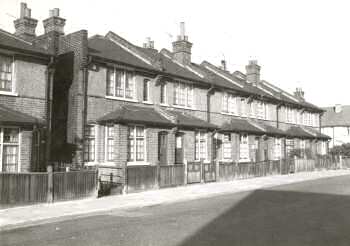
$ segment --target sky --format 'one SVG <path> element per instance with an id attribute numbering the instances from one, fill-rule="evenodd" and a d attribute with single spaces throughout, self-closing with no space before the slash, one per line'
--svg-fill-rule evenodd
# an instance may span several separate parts
<path id="1" fill-rule="evenodd" d="M 257 60 L 261 68 L 261 78 L 270 82 L 290 92 L 294 92 L 296 87 L 300 87 L 304 90 L 306 100 L 319 106 L 332 106 L 336 104 L 350 104 L 350 75 L 349 71 L 350 51 L 350 1 L 333 0 L 329 1 L 317 0 L 223 0 L 209 1 L 179 0 L 175 1 L 161 0 L 129 0 L 125 1 L 115 0 L 101 0 L 97 1 L 79 0 L 26 0 L 28 7 L 32 9 L 32 17 L 38 20 L 37 35 L 43 34 L 42 20 L 49 16 L 49 9 L 60 8 L 60 16 L 66 19 L 65 34 L 86 28 L 90 36 L 97 34 L 103 35 L 111 30 L 136 45 L 142 45 L 147 37 L 152 37 L 158 50 L 165 48 L 172 50 L 171 44 L 179 33 L 179 22 L 184 21 L 186 25 L 186 33 L 193 44 L 192 53 L 192 60 L 197 63 L 207 60 L 215 65 L 219 65 L 224 58 L 231 73 L 236 70 L 245 71 L 245 65 L 252 59 Z M 13 20 L 19 16 L 19 8 L 21 0 L 0 0 L 0 28 L 14 33 Z"/>

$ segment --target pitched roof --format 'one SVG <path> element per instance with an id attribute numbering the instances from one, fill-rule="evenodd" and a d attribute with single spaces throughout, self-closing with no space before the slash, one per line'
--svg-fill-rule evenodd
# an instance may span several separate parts
<path id="1" fill-rule="evenodd" d="M 225 132 L 236 132 L 251 133 L 261 135 L 265 134 L 265 131 L 262 129 L 252 124 L 247 120 L 243 119 L 239 119 L 235 118 L 236 119 L 231 119 L 231 121 L 230 122 L 226 122 L 220 127 L 220 131 Z"/>
<path id="2" fill-rule="evenodd" d="M 264 129 L 266 135 L 273 136 L 285 136 L 287 135 L 285 131 L 282 130 L 268 124 L 260 121 L 259 122 L 250 120 L 251 123 L 257 123 L 260 128 Z"/>
<path id="3" fill-rule="evenodd" d="M 16 36 L 1 29 L 0 30 L 0 46 L 3 46 L 7 48 L 17 49 L 22 51 L 27 52 L 45 55 L 50 55 L 49 51 L 35 45 L 30 42 L 24 40 L 19 37 Z"/>
<path id="4" fill-rule="evenodd" d="M 0 105 L 0 124 L 3 125 L 27 126 L 34 125 L 40 125 L 44 124 L 44 121 L 24 113 L 8 108 L 4 106 Z"/>
<path id="5" fill-rule="evenodd" d="M 129 105 L 123 105 L 116 110 L 105 115 L 96 121 L 101 123 L 105 122 L 126 123 L 138 123 L 154 125 L 161 125 L 172 126 L 173 123 L 154 109 L 155 108 L 148 107 Z"/>
<path id="6" fill-rule="evenodd" d="M 322 115 L 322 127 L 345 126 L 350 126 L 350 105 L 345 105 L 341 106 L 341 111 L 338 113 L 335 112 L 335 108 L 333 107 L 327 107 L 323 109 L 327 111 Z"/>
<path id="7" fill-rule="evenodd" d="M 316 137 L 311 133 L 298 126 L 291 126 L 286 132 L 289 137 L 303 138 L 307 138 L 312 139 Z"/>
<path id="8" fill-rule="evenodd" d="M 181 127 L 193 127 L 211 129 L 216 129 L 219 127 L 215 125 L 207 122 L 203 120 L 188 114 L 180 112 L 173 110 L 167 110 L 167 112 L 168 112 L 176 117 L 177 122 L 176 124 Z"/>
<path id="9" fill-rule="evenodd" d="M 114 42 L 102 36 L 96 35 L 88 39 L 88 50 L 89 54 L 98 57 L 103 58 L 121 63 L 146 69 L 151 70 L 155 70 L 155 67 L 152 66 L 143 61 Z"/>
<path id="10" fill-rule="evenodd" d="M 325 134 L 324 134 L 317 130 L 313 128 L 309 127 L 303 127 L 304 129 L 305 130 L 309 132 L 314 135 L 315 138 L 320 139 L 327 140 L 331 139 L 331 137 Z"/>

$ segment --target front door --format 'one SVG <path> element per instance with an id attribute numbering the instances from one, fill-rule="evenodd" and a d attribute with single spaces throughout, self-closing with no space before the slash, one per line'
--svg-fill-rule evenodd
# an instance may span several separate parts
<path id="1" fill-rule="evenodd" d="M 168 137 L 167 132 L 160 132 L 158 136 L 158 157 L 160 165 L 167 165 L 167 142 Z"/>
<path id="2" fill-rule="evenodd" d="M 177 133 L 175 136 L 175 163 L 178 164 L 183 164 L 184 156 L 183 143 L 183 134 L 181 133 Z"/>

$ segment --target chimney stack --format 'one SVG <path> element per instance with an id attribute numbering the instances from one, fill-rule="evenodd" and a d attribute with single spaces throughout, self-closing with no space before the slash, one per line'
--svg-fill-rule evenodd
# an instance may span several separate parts
<path id="1" fill-rule="evenodd" d="M 19 18 L 14 21 L 15 31 L 15 35 L 16 35 L 26 40 L 31 41 L 36 37 L 35 31 L 37 24 L 38 20 L 31 18 L 31 9 L 27 7 L 27 4 L 22 2 L 20 5 L 20 18 Z"/>
<path id="2" fill-rule="evenodd" d="M 339 113 L 342 112 L 342 105 L 340 104 L 336 104 L 334 108 L 335 113 Z"/>
<path id="3" fill-rule="evenodd" d="M 225 71 L 228 71 L 225 69 L 227 69 L 226 65 L 226 61 L 225 60 L 221 60 L 221 69 Z"/>
<path id="4" fill-rule="evenodd" d="M 304 90 L 303 92 L 302 88 L 298 87 L 300 88 L 296 88 L 296 91 L 294 92 L 294 96 L 298 98 L 298 99 L 303 101 L 305 100 L 304 97 Z"/>
<path id="5" fill-rule="evenodd" d="M 260 81 L 260 71 L 261 67 L 258 64 L 257 60 L 250 60 L 248 65 L 246 67 L 246 72 L 247 82 L 255 85 L 259 85 L 258 84 Z"/>
<path id="6" fill-rule="evenodd" d="M 185 24 L 186 23 L 182 22 L 180 24 L 180 35 L 177 36 L 177 40 L 172 43 L 173 47 L 174 59 L 175 59 L 182 64 L 187 65 L 191 63 L 191 54 L 192 42 L 191 44 L 188 40 L 188 36 L 186 36 L 185 31 Z"/>
<path id="7" fill-rule="evenodd" d="M 154 49 L 154 40 L 153 42 L 149 36 L 148 38 L 147 36 L 146 41 L 143 45 L 144 48 L 153 49 Z"/>
<path id="8" fill-rule="evenodd" d="M 64 34 L 65 19 L 60 17 L 59 14 L 59 8 L 55 8 L 50 10 L 49 11 L 49 18 L 43 20 L 43 24 L 45 32 L 45 34 L 49 33 L 50 32 L 55 32 L 61 35 L 62 34 Z"/>

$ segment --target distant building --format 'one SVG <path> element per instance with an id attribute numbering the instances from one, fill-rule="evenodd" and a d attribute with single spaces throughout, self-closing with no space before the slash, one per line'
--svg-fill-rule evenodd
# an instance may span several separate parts
<path id="1" fill-rule="evenodd" d="M 341 145 L 345 143 L 350 143 L 350 105 L 340 105 L 338 104 L 332 107 L 328 107 L 324 108 L 326 111 L 322 117 L 322 127 L 321 131 L 325 134 L 332 137 L 329 146 L 330 148 L 334 146 Z"/>

